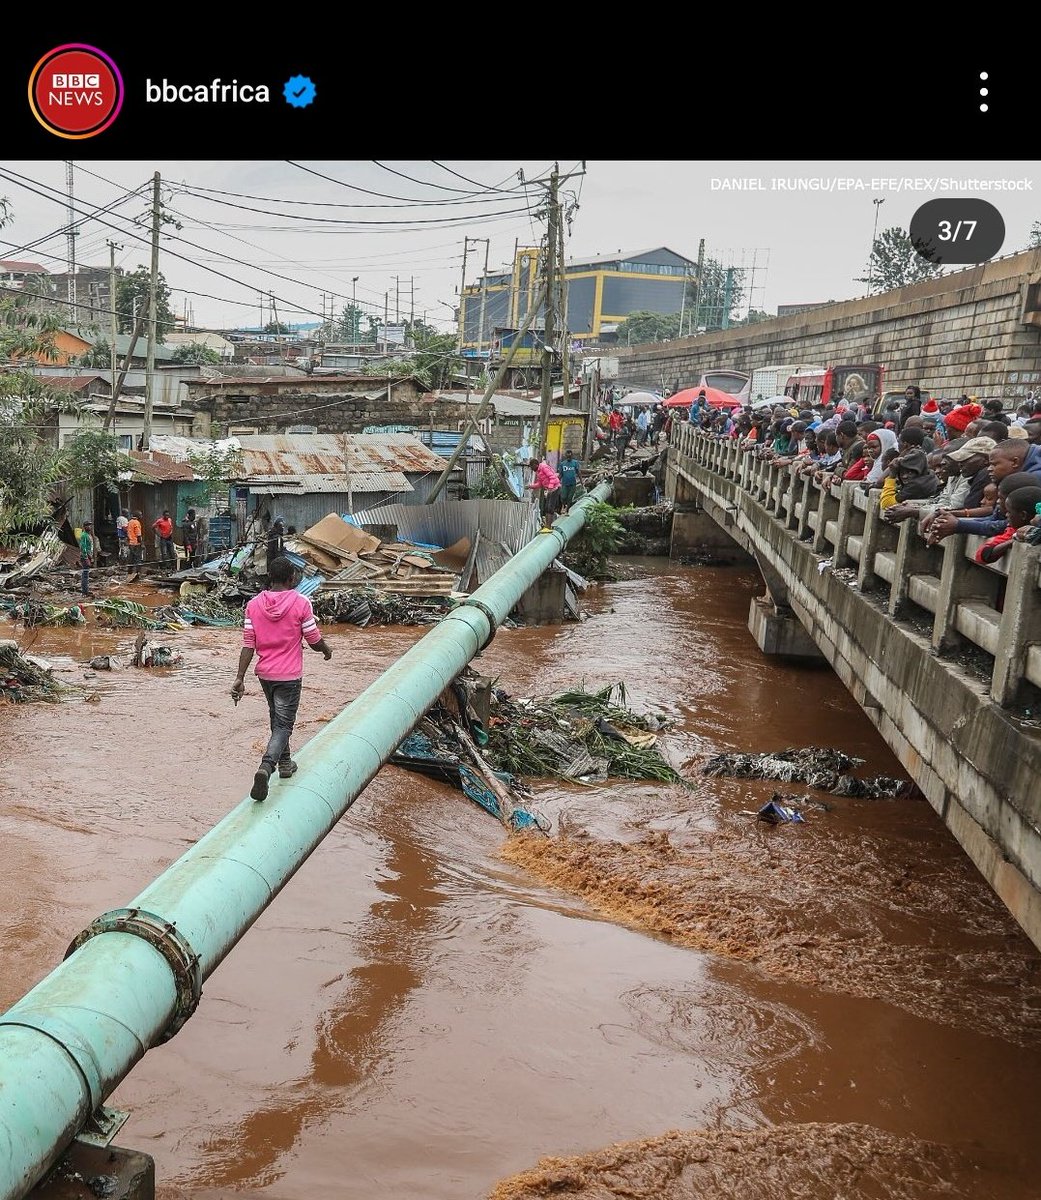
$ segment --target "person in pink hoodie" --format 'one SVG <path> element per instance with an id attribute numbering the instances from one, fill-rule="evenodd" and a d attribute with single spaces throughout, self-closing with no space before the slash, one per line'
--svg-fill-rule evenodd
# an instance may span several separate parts
<path id="1" fill-rule="evenodd" d="M 268 588 L 251 599 L 246 606 L 238 673 L 230 693 L 237 704 L 245 690 L 245 672 L 256 653 L 257 659 L 256 674 L 267 699 L 271 733 L 250 793 L 256 802 L 267 798 L 269 781 L 277 766 L 279 778 L 290 778 L 298 767 L 291 757 L 289 745 L 301 696 L 303 664 L 302 644 L 305 640 L 312 650 L 323 653 L 327 661 L 333 655 L 317 624 L 310 599 L 295 590 L 297 570 L 288 558 L 278 556 L 268 566 Z"/>

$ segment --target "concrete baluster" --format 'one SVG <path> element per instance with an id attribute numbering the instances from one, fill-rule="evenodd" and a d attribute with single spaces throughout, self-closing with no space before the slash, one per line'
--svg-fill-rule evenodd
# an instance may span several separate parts
<path id="1" fill-rule="evenodd" d="M 879 577 L 875 572 L 875 557 L 878 551 L 890 549 L 895 543 L 896 532 L 894 527 L 881 520 L 881 512 L 879 505 L 881 489 L 872 489 L 869 493 L 869 502 L 864 525 L 861 559 L 858 571 L 858 587 L 863 592 L 875 590 L 879 585 Z"/>
<path id="2" fill-rule="evenodd" d="M 836 522 L 837 528 L 833 557 L 833 568 L 847 568 L 852 561 L 847 549 L 847 539 L 852 530 L 855 515 L 861 513 L 854 503 L 854 497 L 861 484 L 854 482 L 844 482 L 841 487 L 838 511 Z"/>
<path id="3" fill-rule="evenodd" d="M 817 524 L 812 544 L 813 551 L 817 554 L 824 554 L 828 553 L 827 526 L 828 522 L 836 520 L 839 508 L 839 498 L 830 486 L 819 488 L 820 496 L 817 509 Z"/>
<path id="4" fill-rule="evenodd" d="M 933 649 L 941 654 L 950 653 L 966 640 L 956 629 L 957 608 L 960 603 L 967 600 L 983 600 L 993 606 L 1003 581 L 1002 576 L 978 567 L 965 553 L 966 534 L 954 534 L 941 542 L 944 557 L 941 570 L 932 638 Z"/>
<path id="5" fill-rule="evenodd" d="M 802 477 L 799 485 L 800 507 L 796 529 L 797 534 L 800 540 L 808 540 L 808 534 L 811 530 L 809 523 L 809 514 L 811 507 L 816 501 L 812 474 Z"/>
<path id="6" fill-rule="evenodd" d="M 1023 688 L 1028 647 L 1041 642 L 1041 596 L 1038 589 L 1041 564 L 1041 547 L 1020 544 L 1013 546 L 1009 553 L 1011 557 L 1002 611 L 998 651 L 995 658 L 990 694 L 992 699 L 1003 707 L 1016 703 Z"/>
<path id="7" fill-rule="evenodd" d="M 909 518 L 900 524 L 893 579 L 891 584 L 888 611 L 896 620 L 906 616 L 910 599 L 910 580 L 913 575 L 935 573 L 936 550 L 929 547 L 919 533 L 917 519 Z"/>

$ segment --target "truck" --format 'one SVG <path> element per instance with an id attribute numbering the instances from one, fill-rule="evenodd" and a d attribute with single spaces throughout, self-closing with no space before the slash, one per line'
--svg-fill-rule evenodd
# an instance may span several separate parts
<path id="1" fill-rule="evenodd" d="M 805 373 L 816 373 L 824 371 L 824 367 L 808 364 L 791 364 L 764 366 L 751 370 L 747 399 L 753 405 L 759 398 L 764 400 L 784 395 L 786 386 L 791 377 Z"/>

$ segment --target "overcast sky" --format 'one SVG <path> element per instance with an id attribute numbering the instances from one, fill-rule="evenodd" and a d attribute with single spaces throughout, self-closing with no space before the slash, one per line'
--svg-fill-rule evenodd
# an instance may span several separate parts
<path id="1" fill-rule="evenodd" d="M 546 189 L 528 181 L 548 178 L 551 161 L 351 161 L 261 162 L 73 160 L 77 263 L 108 265 L 108 239 L 118 243 L 116 262 L 130 271 L 149 260 L 146 220 L 153 172 L 162 176 L 164 200 L 184 228 L 163 233 L 160 268 L 172 290 L 172 307 L 205 326 L 257 325 L 261 294 L 275 293 L 279 320 L 316 321 L 332 302 L 338 313 L 354 294 L 364 311 L 406 319 L 411 311 L 442 330 L 454 329 L 452 314 L 462 276 L 464 238 L 470 238 L 466 283 L 476 283 L 484 269 L 486 237 L 491 270 L 510 263 L 516 243 L 534 244 L 545 226 L 537 214 Z M 909 225 L 913 212 L 927 201 L 949 194 L 986 199 L 1001 211 L 1006 229 L 1002 255 L 1024 248 L 1041 202 L 1041 165 L 1035 162 L 759 161 L 588 161 L 561 160 L 562 198 L 577 203 L 565 241 L 568 259 L 666 246 L 694 260 L 702 237 L 708 254 L 749 271 L 746 303 L 773 313 L 780 304 L 846 299 L 867 291 L 855 278 L 865 274 L 877 207 L 878 229 Z M 58 159 L 0 165 L 0 196 L 8 199 L 12 218 L 0 234 L 0 257 L 36 261 L 53 271 L 66 270 L 66 164 Z M 1033 190 L 985 189 L 971 181 L 1025 181 Z M 761 185 L 743 190 L 724 184 L 735 180 Z M 950 179 L 969 182 L 966 190 L 950 191 Z"/>

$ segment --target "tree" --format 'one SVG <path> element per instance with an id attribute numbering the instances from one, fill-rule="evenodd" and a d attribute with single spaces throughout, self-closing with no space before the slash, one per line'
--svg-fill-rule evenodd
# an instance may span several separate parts
<path id="1" fill-rule="evenodd" d="M 272 320 L 263 327 L 263 332 L 276 335 L 288 335 L 292 332 L 289 326 L 281 322 Z"/>
<path id="2" fill-rule="evenodd" d="M 360 341 L 361 317 L 361 309 L 353 305 L 344 307 L 339 318 L 334 322 L 334 337 L 341 342 L 345 343 L 356 344 Z"/>
<path id="3" fill-rule="evenodd" d="M 619 345 L 636 345 L 671 340 L 679 335 L 679 314 L 664 314 L 643 310 L 630 313 L 618 327 L 617 336 Z"/>
<path id="4" fill-rule="evenodd" d="M 125 274 L 117 281 L 116 290 L 117 323 L 119 332 L 127 334 L 132 332 L 135 320 L 135 301 L 137 314 L 146 319 L 145 330 L 147 335 L 147 319 L 149 307 L 150 270 L 140 264 L 134 273 Z M 160 342 L 164 334 L 173 330 L 175 324 L 172 312 L 169 306 L 170 290 L 161 271 L 157 279 L 157 337 Z"/>
<path id="5" fill-rule="evenodd" d="M 907 232 L 899 227 L 895 226 L 886 229 L 876 237 L 868 263 L 866 276 L 855 278 L 856 282 L 868 283 L 871 295 L 940 276 L 943 266 L 930 262 L 916 251 Z"/>
<path id="6" fill-rule="evenodd" d="M 74 358 L 74 364 L 85 368 L 109 370 L 111 366 L 111 354 L 109 344 L 105 339 L 99 339 L 82 354 Z"/>
<path id="7" fill-rule="evenodd" d="M 185 343 L 176 347 L 173 353 L 173 362 L 184 364 L 219 364 L 221 360 L 217 351 L 210 347 L 200 343 Z"/>
<path id="8" fill-rule="evenodd" d="M 755 309 L 750 309 L 744 318 L 731 322 L 731 326 L 747 326 L 756 324 L 775 318 L 775 314 L 770 314 L 763 310 Z"/>
<path id="9" fill-rule="evenodd" d="M 242 470 L 242 460 L 241 451 L 236 444 L 222 443 L 215 439 L 202 451 L 190 450 L 188 455 L 191 466 L 197 478 L 198 494 L 202 495 L 208 503 L 220 498 L 227 500 L 229 481 L 235 478 Z"/>
<path id="10" fill-rule="evenodd" d="M 54 507 L 53 499 L 62 477 L 62 462 L 55 444 L 57 433 L 56 410 L 78 412 L 81 404 L 53 382 L 33 375 L 30 369 L 12 369 L 0 373 L 0 532 L 31 528 L 50 515 Z M 37 357 L 54 357 L 54 334 L 63 326 L 61 314 L 34 311 L 32 295 L 0 296 L 0 360 L 15 362 Z M 8 202 L 0 197 L 0 228 L 10 219 Z"/>
<path id="11" fill-rule="evenodd" d="M 440 333 L 422 321 L 417 320 L 406 324 L 406 339 L 411 342 L 413 351 L 411 358 L 412 372 L 429 386 L 436 388 L 451 386 L 454 373 L 462 367 L 462 361 L 457 355 L 457 342 L 454 334 Z"/>
<path id="12" fill-rule="evenodd" d="M 1035 220 L 1031 227 L 1028 244 L 1028 248 L 1037 248 L 1041 247 L 1041 220 Z"/>
<path id="13" fill-rule="evenodd" d="M 93 489 L 103 486 L 110 492 L 118 492 L 119 473 L 131 470 L 134 464 L 129 456 L 122 450 L 116 437 L 104 431 L 95 429 L 82 429 L 73 434 L 62 448 L 60 456 L 63 478 L 73 489 Z"/>

